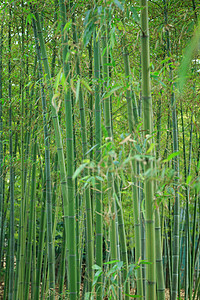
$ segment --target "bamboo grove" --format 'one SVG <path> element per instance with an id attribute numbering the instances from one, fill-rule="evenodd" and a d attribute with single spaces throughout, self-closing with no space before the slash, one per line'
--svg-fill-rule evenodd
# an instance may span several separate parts
<path id="1" fill-rule="evenodd" d="M 200 63 L 199 52 L 200 30 L 199 20 L 200 4 L 194 0 L 157 0 L 153 1 L 97 0 L 59 0 L 25 1 L 1 1 L 0 8 L 0 237 L 0 298 L 12 300 L 41 299 L 125 299 L 138 298 L 150 300 L 175 299 L 200 299 L 200 194 L 200 129 L 199 117 Z"/>

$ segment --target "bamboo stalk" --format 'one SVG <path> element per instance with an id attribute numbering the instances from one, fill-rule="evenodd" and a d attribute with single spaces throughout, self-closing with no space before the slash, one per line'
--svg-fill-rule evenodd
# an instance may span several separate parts
<path id="1" fill-rule="evenodd" d="M 61 25 L 62 45 L 63 65 L 64 75 L 68 84 L 67 91 L 68 92 L 64 92 L 65 111 L 66 125 L 66 131 L 67 153 L 67 174 L 68 196 L 68 226 L 67 233 L 71 232 L 70 233 L 68 240 L 67 239 L 69 252 L 68 263 L 69 268 L 68 269 L 69 287 L 69 291 L 70 299 L 76 299 L 77 295 L 77 279 L 76 256 L 76 224 L 75 217 L 76 213 L 75 208 L 75 195 L 74 182 L 72 178 L 74 171 L 74 163 L 73 132 L 72 109 L 72 103 L 70 85 L 70 79 L 71 77 L 69 60 L 66 63 L 67 56 L 69 53 L 69 58 L 70 60 L 70 53 L 68 43 L 68 37 L 66 32 L 64 32 L 64 29 L 66 21 L 66 9 L 65 4 L 63 0 L 59 0 L 60 9 Z M 70 6 L 70 0 L 69 2 L 69 8 Z"/>
<path id="2" fill-rule="evenodd" d="M 12 83 L 11 78 L 11 9 L 10 7 L 9 14 L 8 40 L 9 56 L 8 66 L 9 82 L 8 86 L 9 108 L 9 144 L 10 166 L 10 225 L 9 238 L 10 242 L 9 249 L 9 285 L 8 296 L 8 300 L 12 300 L 13 298 L 14 286 L 14 247 L 15 243 L 14 236 L 14 182 L 13 161 L 13 153 L 12 132 L 12 102 L 11 87 Z"/>
<path id="3" fill-rule="evenodd" d="M 47 213 L 47 230 L 48 252 L 48 261 L 49 279 L 50 299 L 54 300 L 55 298 L 55 265 L 54 248 L 52 232 L 53 228 L 52 221 L 52 214 L 51 187 L 51 183 L 50 160 L 50 152 L 49 137 L 49 133 L 47 123 L 47 116 L 46 99 L 44 91 L 44 88 L 42 80 L 42 70 L 40 53 L 36 28 L 34 20 L 33 21 L 33 26 L 35 38 L 37 55 L 38 57 L 39 69 L 39 73 L 41 93 L 42 102 L 43 116 L 44 135 L 45 147 L 45 160 L 46 182 L 46 191 Z"/>
<path id="4" fill-rule="evenodd" d="M 151 98 L 150 75 L 150 67 L 149 44 L 148 14 L 148 2 L 145 0 L 140 0 L 141 8 L 141 53 L 142 75 L 142 88 L 143 110 L 143 125 L 146 137 L 152 134 L 152 124 L 152 102 Z M 155 266 L 156 268 L 155 259 L 155 235 L 154 212 L 153 189 L 153 182 L 151 178 L 146 178 L 145 183 L 144 189 L 145 193 L 145 209 L 146 237 L 146 260 L 150 263 L 146 268 L 146 299 L 156 299 L 156 273 Z M 147 159 L 145 167 L 145 171 L 152 170 L 153 166 L 152 161 Z"/>
<path id="5" fill-rule="evenodd" d="M 95 158 L 97 166 L 101 160 L 102 155 L 101 150 L 102 141 L 101 132 L 101 115 L 100 94 L 100 90 L 99 83 L 100 75 L 99 46 L 99 42 L 96 36 L 96 31 L 93 35 L 94 49 L 94 68 L 95 90 L 95 141 L 96 145 Z M 96 212 L 95 210 L 96 216 L 96 255 L 95 260 L 97 265 L 103 269 L 103 232 L 102 207 L 103 209 L 102 200 L 102 185 L 100 179 L 96 184 L 95 198 L 96 200 Z M 102 294 L 102 276 L 99 276 L 96 289 L 97 295 L 99 299 Z"/>
<path id="6" fill-rule="evenodd" d="M 85 188 L 84 195 L 84 199 L 86 206 L 86 234 L 88 241 L 86 246 L 87 250 L 87 261 L 88 267 L 87 265 L 88 271 L 88 292 L 92 292 L 92 286 L 94 274 L 92 267 L 94 263 L 94 257 L 93 232 L 92 211 L 91 202 L 90 191 L 90 187 L 89 185 Z M 80 85 L 79 96 L 79 106 L 81 122 L 81 128 L 82 146 L 83 160 L 87 160 L 88 158 L 88 144 L 87 131 L 85 113 L 85 108 L 83 94 L 81 86 Z M 80 64 L 79 53 L 77 53 L 76 58 L 76 70 L 77 76 L 81 76 L 80 68 Z M 78 44 L 77 35 L 75 24 L 75 18 L 73 14 L 73 32 L 74 42 L 76 46 Z M 89 175 L 89 171 L 86 167 L 84 170 L 84 177 Z M 79 78 L 80 81 L 80 77 Z"/>
<path id="7" fill-rule="evenodd" d="M 138 198 L 137 182 L 135 177 L 136 175 L 137 166 L 136 165 L 136 161 L 134 160 L 131 164 L 131 180 L 133 184 L 132 187 L 133 210 L 134 218 L 135 243 L 135 262 L 137 263 L 141 258 L 141 237 L 140 218 Z M 133 106 L 136 107 L 136 102 L 133 104 L 131 92 L 130 87 L 130 74 L 131 76 L 130 69 L 129 55 L 128 50 L 126 44 L 125 38 L 124 36 L 122 41 L 123 47 L 123 54 L 125 73 L 127 87 L 126 91 L 127 107 L 128 120 L 129 132 L 131 134 L 133 134 L 136 126 L 138 122 L 138 116 L 136 112 L 135 117 L 134 119 L 133 110 Z M 143 297 L 142 268 L 138 268 L 136 272 L 137 286 L 137 294 Z M 131 152 L 130 154 L 133 158 L 135 154 L 135 149 L 131 149 Z"/>
<path id="8" fill-rule="evenodd" d="M 179 159 L 176 155 L 173 160 L 173 166 L 176 173 L 175 182 L 174 180 L 175 192 L 174 217 L 173 240 L 172 266 L 172 292 L 171 299 L 174 300 L 177 298 L 178 285 L 178 281 L 179 251 L 179 195 L 178 184 L 179 178 L 178 180 L 179 174 Z M 170 69 L 169 74 L 171 85 L 171 108 L 172 118 L 173 140 L 173 152 L 179 152 L 178 137 L 178 128 L 176 110 L 176 103 L 173 82 L 173 72 L 171 64 L 170 53 L 170 44 L 169 31 L 166 27 L 167 48 L 167 52 L 169 59 L 168 63 Z M 167 6 L 168 2 L 165 0 L 163 0 L 164 10 L 165 24 L 168 24 L 168 19 Z"/>

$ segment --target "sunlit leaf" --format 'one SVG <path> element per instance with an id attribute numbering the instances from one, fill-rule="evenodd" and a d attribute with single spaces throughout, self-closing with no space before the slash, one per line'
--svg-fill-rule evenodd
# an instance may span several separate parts
<path id="1" fill-rule="evenodd" d="M 164 160 L 163 159 L 163 163 L 170 161 L 172 159 L 180 154 L 180 151 L 176 151 L 178 152 L 175 152 L 171 154 Z"/>

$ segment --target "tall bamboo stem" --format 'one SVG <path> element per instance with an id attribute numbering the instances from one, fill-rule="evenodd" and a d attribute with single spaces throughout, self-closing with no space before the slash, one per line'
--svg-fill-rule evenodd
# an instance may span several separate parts
<path id="1" fill-rule="evenodd" d="M 141 8 L 141 54 L 142 76 L 142 89 L 143 111 L 143 125 L 146 137 L 152 134 L 153 127 L 152 114 L 152 101 L 151 97 L 150 76 L 150 66 L 149 43 L 148 14 L 148 1 L 144 0 L 140 0 Z M 156 299 L 156 273 L 155 266 L 156 268 L 155 259 L 155 235 L 154 212 L 153 189 L 153 182 L 151 178 L 146 178 L 145 183 L 144 189 L 145 193 L 145 211 L 146 233 L 146 258 L 149 263 L 146 269 L 146 299 Z M 145 167 L 145 171 L 152 170 L 153 166 L 152 161 L 147 158 Z"/>

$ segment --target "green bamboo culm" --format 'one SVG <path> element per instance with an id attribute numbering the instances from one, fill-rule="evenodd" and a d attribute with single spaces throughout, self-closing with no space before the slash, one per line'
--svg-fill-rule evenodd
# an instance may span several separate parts
<path id="1" fill-rule="evenodd" d="M 9 285 L 8 296 L 8 300 L 13 300 L 14 284 L 14 246 L 15 242 L 14 237 L 14 178 L 13 159 L 13 155 L 12 134 L 12 105 L 11 84 L 12 86 L 11 77 L 11 16 L 11 7 L 9 11 L 9 15 L 8 38 L 8 43 L 9 55 L 8 68 L 9 80 L 8 87 L 9 109 L 9 144 L 10 166 L 10 218 L 9 245 Z"/>
<path id="2" fill-rule="evenodd" d="M 33 136 L 34 141 L 33 144 L 32 164 L 32 174 L 31 187 L 30 206 L 30 210 L 28 232 L 28 241 L 27 245 L 26 262 L 26 267 L 25 282 L 26 282 L 24 295 L 24 299 L 28 299 L 29 297 L 29 287 L 31 271 L 32 253 L 33 241 L 34 225 L 34 221 L 35 201 L 36 181 L 36 165 L 37 145 L 36 124 L 35 126 Z"/>
<path id="3" fill-rule="evenodd" d="M 176 300 L 178 291 L 178 281 L 179 273 L 178 275 L 179 261 L 179 186 L 179 157 L 175 156 L 173 159 L 173 167 L 175 171 L 176 175 L 174 181 L 175 196 L 174 211 L 174 216 L 173 238 L 172 261 L 172 290 L 171 299 Z M 171 84 L 171 105 L 172 123 L 173 151 L 174 153 L 179 151 L 178 134 L 178 127 L 176 109 L 176 102 L 173 81 L 173 69 L 171 63 L 171 57 L 170 59 L 171 54 L 170 43 L 169 30 L 166 26 L 166 38 L 167 46 L 166 44 L 167 54 L 169 59 L 168 64 L 169 62 L 169 76 Z M 165 24 L 168 25 L 168 12 L 167 10 L 168 0 L 163 0 Z"/>
<path id="4" fill-rule="evenodd" d="M 100 71 L 99 42 L 96 36 L 96 32 L 95 30 L 93 35 L 94 47 L 94 68 L 95 90 L 95 141 L 96 145 L 95 158 L 97 166 L 101 160 L 102 155 L 101 150 L 102 141 L 101 128 L 101 116 L 100 93 L 100 87 L 99 83 L 100 77 Z M 96 184 L 95 199 L 96 197 L 96 255 L 96 264 L 103 269 L 103 229 L 102 214 L 103 214 L 102 207 L 103 209 L 102 200 L 102 185 L 99 179 Z M 97 296 L 99 300 L 101 299 L 102 291 L 103 277 L 99 276 L 97 283 L 96 290 Z"/>
<path id="5" fill-rule="evenodd" d="M 143 125 L 146 139 L 147 137 L 152 134 L 152 130 L 153 122 L 151 91 L 150 82 L 150 66 L 149 43 L 148 14 L 148 0 L 140 0 L 141 10 L 141 54 L 142 76 L 142 90 L 143 112 Z M 146 240 L 146 258 L 149 263 L 146 268 L 146 299 L 151 300 L 156 299 L 156 283 L 155 244 L 155 235 L 154 212 L 153 189 L 153 182 L 151 178 L 146 178 L 144 187 L 145 197 L 145 206 Z M 147 159 L 145 167 L 145 171 L 153 169 L 153 165 L 151 160 Z"/>
<path id="6" fill-rule="evenodd" d="M 125 78 L 127 86 L 126 92 L 127 106 L 128 124 L 129 128 L 129 133 L 132 134 L 134 133 L 134 130 L 138 123 L 138 118 L 135 99 L 134 97 L 134 103 L 132 100 L 132 95 L 130 87 L 130 77 L 131 73 L 130 70 L 129 53 L 126 44 L 125 36 L 122 40 L 123 50 L 123 54 L 125 74 Z M 133 207 L 134 219 L 135 244 L 135 261 L 136 263 L 140 260 L 141 256 L 141 235 L 140 216 L 139 209 L 138 196 L 137 183 L 135 178 L 137 166 L 136 168 L 136 162 L 135 160 L 131 162 L 131 179 L 133 183 L 132 188 Z M 136 272 L 137 282 L 137 295 L 143 296 L 142 270 L 141 268 L 138 268 Z M 133 157 L 135 154 L 135 150 L 131 149 L 130 155 Z M 134 112 L 135 110 L 135 116 Z"/>
<path id="7" fill-rule="evenodd" d="M 41 94 L 43 114 L 44 137 L 45 145 L 45 166 L 46 182 L 46 186 L 47 220 L 47 230 L 48 252 L 48 261 L 49 279 L 49 283 L 50 295 L 49 296 L 51 300 L 55 300 L 55 259 L 53 237 L 52 232 L 53 228 L 52 221 L 52 212 L 51 189 L 51 183 L 50 160 L 50 155 L 49 134 L 47 122 L 47 110 L 46 101 L 43 84 L 42 81 L 41 59 L 39 50 L 39 46 L 37 33 L 36 29 L 35 20 L 33 20 L 33 26 L 35 38 L 37 55 L 38 56 L 39 68 L 39 73 L 41 88 Z"/>
<path id="8" fill-rule="evenodd" d="M 2 243 L 3 229 L 3 103 L 2 84 L 2 70 L 3 70 L 2 66 L 2 62 L 3 44 L 3 21 L 2 23 L 0 33 L 0 242 L 0 263 L 1 261 L 3 247 Z M 1 266 L 0 268 L 1 270 Z"/>
<path id="9" fill-rule="evenodd" d="M 109 207 L 110 215 L 110 221 L 109 219 L 110 224 L 109 228 L 111 256 L 110 257 L 111 261 L 119 260 L 120 262 L 120 257 L 118 256 L 120 253 L 117 249 L 117 227 L 116 229 L 117 214 L 115 201 L 114 184 L 113 170 L 114 166 L 112 157 L 109 155 L 107 163 L 108 167 L 107 176 L 107 195 Z M 108 53 L 107 44 L 108 46 L 107 31 L 106 21 L 107 15 L 107 11 L 105 8 L 104 15 L 104 23 L 102 27 L 102 51 L 103 49 L 102 58 L 102 65 L 103 63 L 102 69 L 104 93 L 107 91 L 109 84 L 109 78 L 108 57 Z M 107 142 L 109 146 L 112 150 L 113 144 L 113 139 L 111 125 L 111 116 L 110 97 L 106 97 L 104 101 L 104 112 L 105 126 L 107 134 Z M 121 299 L 121 293 L 119 288 L 118 291 L 118 298 Z M 120 278 L 119 273 L 117 278 L 121 279 Z M 120 287 L 120 285 L 118 279 L 118 283 Z"/>
<path id="10" fill-rule="evenodd" d="M 68 84 L 67 89 L 64 93 L 65 108 L 66 128 L 67 152 L 67 174 L 68 196 L 68 227 L 67 231 L 68 239 L 67 238 L 69 254 L 68 259 L 69 272 L 68 276 L 69 284 L 69 291 L 70 299 L 76 299 L 77 295 L 77 287 L 76 250 L 76 222 L 75 218 L 76 214 L 75 207 L 75 191 L 74 180 L 72 179 L 74 172 L 74 155 L 73 132 L 72 107 L 71 91 L 70 86 L 70 62 L 69 64 L 70 56 L 67 32 L 64 32 L 64 28 L 67 21 L 66 16 L 66 8 L 65 4 L 63 0 L 59 0 L 61 21 L 62 46 L 63 64 L 64 75 Z M 70 8 L 70 0 L 68 4 Z"/>
<path id="11" fill-rule="evenodd" d="M 124 221 L 122 203 L 121 198 L 121 193 L 118 179 L 116 178 L 114 183 L 115 187 L 115 191 L 117 199 L 116 202 L 116 206 L 118 214 L 118 227 L 119 237 L 121 252 L 121 258 L 123 262 L 123 281 L 125 284 L 124 288 L 125 300 L 129 300 L 130 299 L 128 295 L 130 294 L 130 281 L 128 277 L 128 255 L 126 242 L 126 238 Z"/>
<path id="12" fill-rule="evenodd" d="M 58 156 L 59 167 L 60 169 L 61 188 L 63 200 L 64 218 L 65 225 L 66 231 L 65 230 L 66 236 L 66 240 L 68 237 L 68 225 L 67 221 L 68 215 L 68 206 L 69 208 L 68 199 L 67 176 L 66 171 L 64 154 L 62 142 L 61 131 L 58 116 L 57 110 L 57 106 L 53 97 L 53 90 L 50 79 L 51 79 L 50 71 L 47 56 L 43 35 L 40 22 L 39 16 L 36 11 L 34 14 L 36 18 L 36 22 L 41 51 L 45 72 L 46 76 L 47 84 L 50 96 L 51 106 L 51 110 L 53 122 L 55 133 L 55 138 Z M 71 270 L 68 275 L 72 278 L 70 282 L 73 286 L 73 287 L 69 287 L 70 291 L 70 299 L 76 299 L 76 283 L 77 279 L 76 272 L 76 258 L 74 253 L 71 258 L 73 260 L 69 267 Z M 72 221 L 75 222 L 75 218 L 73 216 Z M 70 231 L 71 234 L 71 228 Z M 74 291 L 73 288 L 74 287 Z"/>
<path id="13" fill-rule="evenodd" d="M 94 250 L 93 231 L 92 212 L 90 192 L 90 187 L 88 184 L 85 188 L 84 193 L 84 199 L 86 207 L 86 229 L 87 243 L 86 247 L 87 251 L 87 263 L 88 287 L 87 291 L 90 292 L 92 291 L 92 286 L 94 274 L 92 267 L 94 263 Z M 86 161 L 88 158 L 88 144 L 87 131 L 85 113 L 85 109 L 83 93 L 81 85 L 80 84 L 79 97 L 79 105 L 81 124 L 82 149 L 83 156 L 83 160 Z M 80 64 L 79 53 L 77 53 L 76 56 L 76 72 L 78 76 L 79 80 L 79 84 L 81 80 Z M 75 45 L 78 45 L 78 42 L 76 28 L 75 16 L 73 14 L 73 36 Z M 84 176 L 88 177 L 89 176 L 89 172 L 88 168 L 84 168 Z"/>
<path id="14" fill-rule="evenodd" d="M 161 222 L 159 205 L 156 202 L 155 215 L 155 236 L 156 256 L 156 269 L 157 289 L 157 299 L 160 300 L 164 300 L 165 298 L 165 285 L 163 267 L 162 249 L 162 245 L 161 236 L 162 236 L 161 231 Z M 159 99 L 158 105 L 157 126 L 157 140 L 156 157 L 156 161 L 158 161 L 160 153 L 160 149 L 161 123 L 161 99 Z M 158 182 L 155 182 L 155 187 L 157 183 Z"/>
<path id="15" fill-rule="evenodd" d="M 21 36 L 22 34 L 21 43 L 21 60 L 20 81 L 21 103 L 21 195 L 20 218 L 20 222 L 19 235 L 20 239 L 19 244 L 19 258 L 18 262 L 17 267 L 18 268 L 17 273 L 19 272 L 19 276 L 16 277 L 16 287 L 15 300 L 17 300 L 18 296 L 20 297 L 18 298 L 23 298 L 24 283 L 25 273 L 25 246 L 26 248 L 25 242 L 26 238 L 25 221 L 26 218 L 25 209 L 26 204 L 25 203 L 26 199 L 25 194 L 25 189 L 24 174 L 25 170 L 24 163 L 25 159 L 24 150 L 24 120 L 25 122 L 24 115 L 24 60 L 24 17 L 23 13 L 24 5 L 24 1 L 22 0 L 21 3 L 22 16 L 21 21 Z"/>

